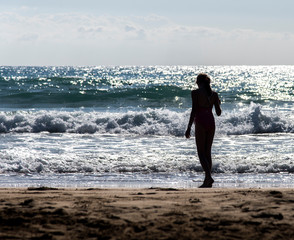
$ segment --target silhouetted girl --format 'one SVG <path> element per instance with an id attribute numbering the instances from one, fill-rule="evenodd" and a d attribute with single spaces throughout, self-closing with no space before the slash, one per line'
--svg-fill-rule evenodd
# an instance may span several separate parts
<path id="1" fill-rule="evenodd" d="M 210 86 L 210 79 L 208 75 L 202 73 L 197 76 L 197 81 L 198 89 L 191 92 L 192 100 L 192 109 L 189 122 L 188 127 L 185 134 L 186 138 L 190 138 L 191 127 L 194 122 L 195 126 L 195 131 L 196 145 L 199 158 L 202 167 L 205 172 L 205 178 L 203 183 L 200 188 L 211 188 L 214 181 L 211 175 L 212 162 L 211 155 L 211 149 L 215 132 L 215 124 L 214 117 L 212 111 L 213 106 L 215 106 L 215 111 L 218 116 L 221 116 L 220 100 L 217 93 L 213 91 Z"/>

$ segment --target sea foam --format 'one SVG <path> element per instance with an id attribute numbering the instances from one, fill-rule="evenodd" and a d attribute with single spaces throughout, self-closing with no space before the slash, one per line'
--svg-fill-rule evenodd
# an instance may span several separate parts
<path id="1" fill-rule="evenodd" d="M 18 133 L 37 133 L 41 132 L 60 133 L 77 133 L 81 134 L 88 133 L 106 134 L 104 133 L 115 134 L 152 135 L 166 136 L 164 135 L 177 136 L 183 136 L 189 119 L 189 111 L 180 112 L 162 108 L 164 109 L 149 109 L 137 111 L 112 112 L 86 111 L 65 111 L 49 110 L 4 112 L 0 113 L 0 133 L 9 133 L 13 132 Z M 226 135 L 258 134 L 261 133 L 289 133 L 293 132 L 293 120 L 290 112 L 281 112 L 276 109 L 268 110 L 263 110 L 261 105 L 254 104 L 230 111 L 223 111 L 222 117 L 216 117 L 217 134 Z"/>

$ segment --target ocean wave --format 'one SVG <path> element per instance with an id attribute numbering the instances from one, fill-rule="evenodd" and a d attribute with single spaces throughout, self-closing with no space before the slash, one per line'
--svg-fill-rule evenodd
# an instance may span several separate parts
<path id="1" fill-rule="evenodd" d="M 199 72 L 208 72 L 212 78 L 212 88 L 218 92 L 223 102 L 230 103 L 241 103 L 250 104 L 251 101 L 263 104 L 274 102 L 278 104 L 286 102 L 293 103 L 293 66 L 287 66 L 238 66 L 234 67 L 226 66 L 204 67 L 196 66 L 192 67 L 182 66 L 163 66 L 143 67 L 137 66 L 95 67 L 14 67 L 0 66 L 0 96 L 1 100 L 0 107 L 30 108 L 35 107 L 94 107 L 101 106 L 125 107 L 132 106 L 153 107 L 184 107 L 188 108 L 191 104 L 190 90 L 196 87 L 195 78 Z"/>
<path id="2" fill-rule="evenodd" d="M 72 112 L 60 111 L 51 111 L 25 112 L 27 111 L 8 112 L 0 114 L 0 133 L 8 133 L 12 132 L 23 133 L 29 132 L 30 133 L 46 132 L 55 133 L 77 133 L 81 134 L 88 133 L 98 133 L 103 134 L 107 133 L 112 134 L 125 134 L 148 135 L 173 135 L 178 136 L 182 135 L 184 130 L 183 126 L 184 118 L 184 114 L 162 109 L 160 110 L 150 110 L 141 112 L 129 111 L 126 113 L 84 112 L 80 111 Z"/>
<path id="3" fill-rule="evenodd" d="M 225 112 L 224 115 L 219 122 L 219 131 L 224 134 L 233 135 L 251 134 L 274 133 L 290 133 L 294 132 L 294 120 L 291 112 L 287 112 L 279 111 L 277 108 L 273 109 L 263 109 L 262 105 L 258 104 L 251 103 L 250 105 L 242 108 L 236 109 L 229 112 Z"/>
<path id="4" fill-rule="evenodd" d="M 35 143 L 39 147 L 39 151 L 17 147 L 25 152 L 20 153 L 12 149 L 8 149 L 0 152 L 0 173 L 31 174 L 97 174 L 137 174 L 164 173 L 186 174 L 191 174 L 199 173 L 203 174 L 203 170 L 199 162 L 195 156 L 182 155 L 170 156 L 166 157 L 163 150 L 160 157 L 151 152 L 140 154 L 134 150 L 136 154 L 131 156 L 124 154 L 118 155 L 109 144 L 109 152 L 98 153 L 93 152 L 89 154 L 94 149 L 83 150 L 83 153 L 78 153 L 79 145 L 71 151 L 54 150 L 55 154 L 51 153 L 50 145 L 46 147 L 40 143 Z M 255 154 L 254 158 L 250 157 L 243 159 L 245 157 L 229 157 L 224 160 L 222 155 L 213 160 L 212 172 L 216 174 L 229 173 L 236 173 L 240 174 L 249 173 L 294 173 L 294 166 L 292 158 L 288 158 L 282 157 L 274 161 L 269 157 L 265 157 Z M 149 143 L 153 148 L 153 144 Z"/>
<path id="5" fill-rule="evenodd" d="M 57 174 L 96 174 L 109 173 L 116 174 L 143 173 L 141 174 L 160 173 L 168 173 L 172 172 L 181 173 L 202 173 L 203 171 L 200 165 L 196 164 L 190 165 L 187 167 L 183 165 L 176 169 L 169 166 L 163 165 L 147 165 L 141 166 L 129 164 L 126 166 L 121 166 L 111 169 L 108 167 L 104 167 L 100 165 L 88 163 L 78 164 L 68 164 L 57 166 L 57 164 L 51 164 L 44 160 L 42 161 L 38 159 L 34 162 L 19 161 L 16 163 L 14 162 L 10 164 L 0 164 L 1 169 L 0 173 L 32 174 L 40 173 Z M 271 173 L 294 173 L 294 165 L 290 163 L 291 164 L 273 164 L 266 167 L 262 166 L 258 166 L 255 164 L 248 164 L 244 166 L 233 168 L 228 165 L 217 166 L 213 166 L 212 173 L 220 174 L 225 173 L 238 173 L 242 174 L 249 173 L 260 173 L 264 174 Z M 3 158 L 2 161 L 6 161 Z M 3 156 L 0 154 L 1 158 Z"/>
<path id="6" fill-rule="evenodd" d="M 0 107 L 18 107 L 23 108 L 42 107 L 46 106 L 51 108 L 58 107 L 105 107 L 109 106 L 116 107 L 121 107 L 136 106 L 147 107 L 151 106 L 156 107 L 162 107 L 166 106 L 173 107 L 178 107 L 189 106 L 191 103 L 190 94 L 190 90 L 177 86 L 158 85 L 117 87 L 109 87 L 105 88 L 100 86 L 88 88 L 89 87 L 65 87 L 64 85 L 52 87 L 29 89 L 19 89 L 17 86 L 13 91 L 11 85 L 9 90 L 5 90 L 0 91 L 1 101 Z"/>
<path id="7" fill-rule="evenodd" d="M 136 135 L 183 136 L 189 119 L 189 111 L 179 112 L 163 108 L 161 109 L 150 109 L 138 111 L 116 112 L 103 112 L 93 111 L 89 112 L 81 111 L 65 111 L 49 110 L 4 112 L 0 113 L 0 133 L 32 133 L 47 132 L 54 133 L 103 134 L 131 134 Z M 257 104 L 252 104 L 241 109 L 235 109 L 232 111 L 224 111 L 222 117 L 216 117 L 217 134 L 227 135 L 257 134 L 262 133 L 290 133 L 294 132 L 293 121 L 289 113 L 281 112 L 277 110 L 263 111 L 262 106 Z"/>

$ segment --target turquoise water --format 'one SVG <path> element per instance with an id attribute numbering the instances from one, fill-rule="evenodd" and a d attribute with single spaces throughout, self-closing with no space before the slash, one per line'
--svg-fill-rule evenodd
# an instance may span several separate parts
<path id="1" fill-rule="evenodd" d="M 163 186 L 196 187 L 201 183 L 203 175 L 196 153 L 194 140 L 183 138 L 191 107 L 190 91 L 195 88 L 195 80 L 198 73 L 206 71 L 212 78 L 212 88 L 219 93 L 222 103 L 223 113 L 221 117 L 216 117 L 217 130 L 213 148 L 213 170 L 216 181 L 215 187 L 247 187 L 270 186 L 293 187 L 294 160 L 293 145 L 294 119 L 293 114 L 294 66 L 164 66 L 70 67 L 4 67 L 0 68 L 0 186 L 26 186 L 39 185 L 62 186 L 114 186 Z"/>

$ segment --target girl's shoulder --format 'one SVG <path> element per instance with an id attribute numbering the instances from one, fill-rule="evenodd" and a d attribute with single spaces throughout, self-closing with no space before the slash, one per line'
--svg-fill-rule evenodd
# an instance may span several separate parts
<path id="1" fill-rule="evenodd" d="M 191 91 L 191 95 L 193 99 L 197 97 L 199 94 L 199 89 L 196 89 Z"/>
<path id="2" fill-rule="evenodd" d="M 213 103 L 220 103 L 220 99 L 218 93 L 214 91 L 212 91 L 211 100 Z"/>
<path id="3" fill-rule="evenodd" d="M 192 96 L 194 94 L 198 94 L 200 91 L 199 87 L 198 89 L 195 89 L 191 91 Z"/>
<path id="4" fill-rule="evenodd" d="M 219 98 L 218 97 L 218 93 L 214 91 L 212 91 L 212 96 Z"/>

